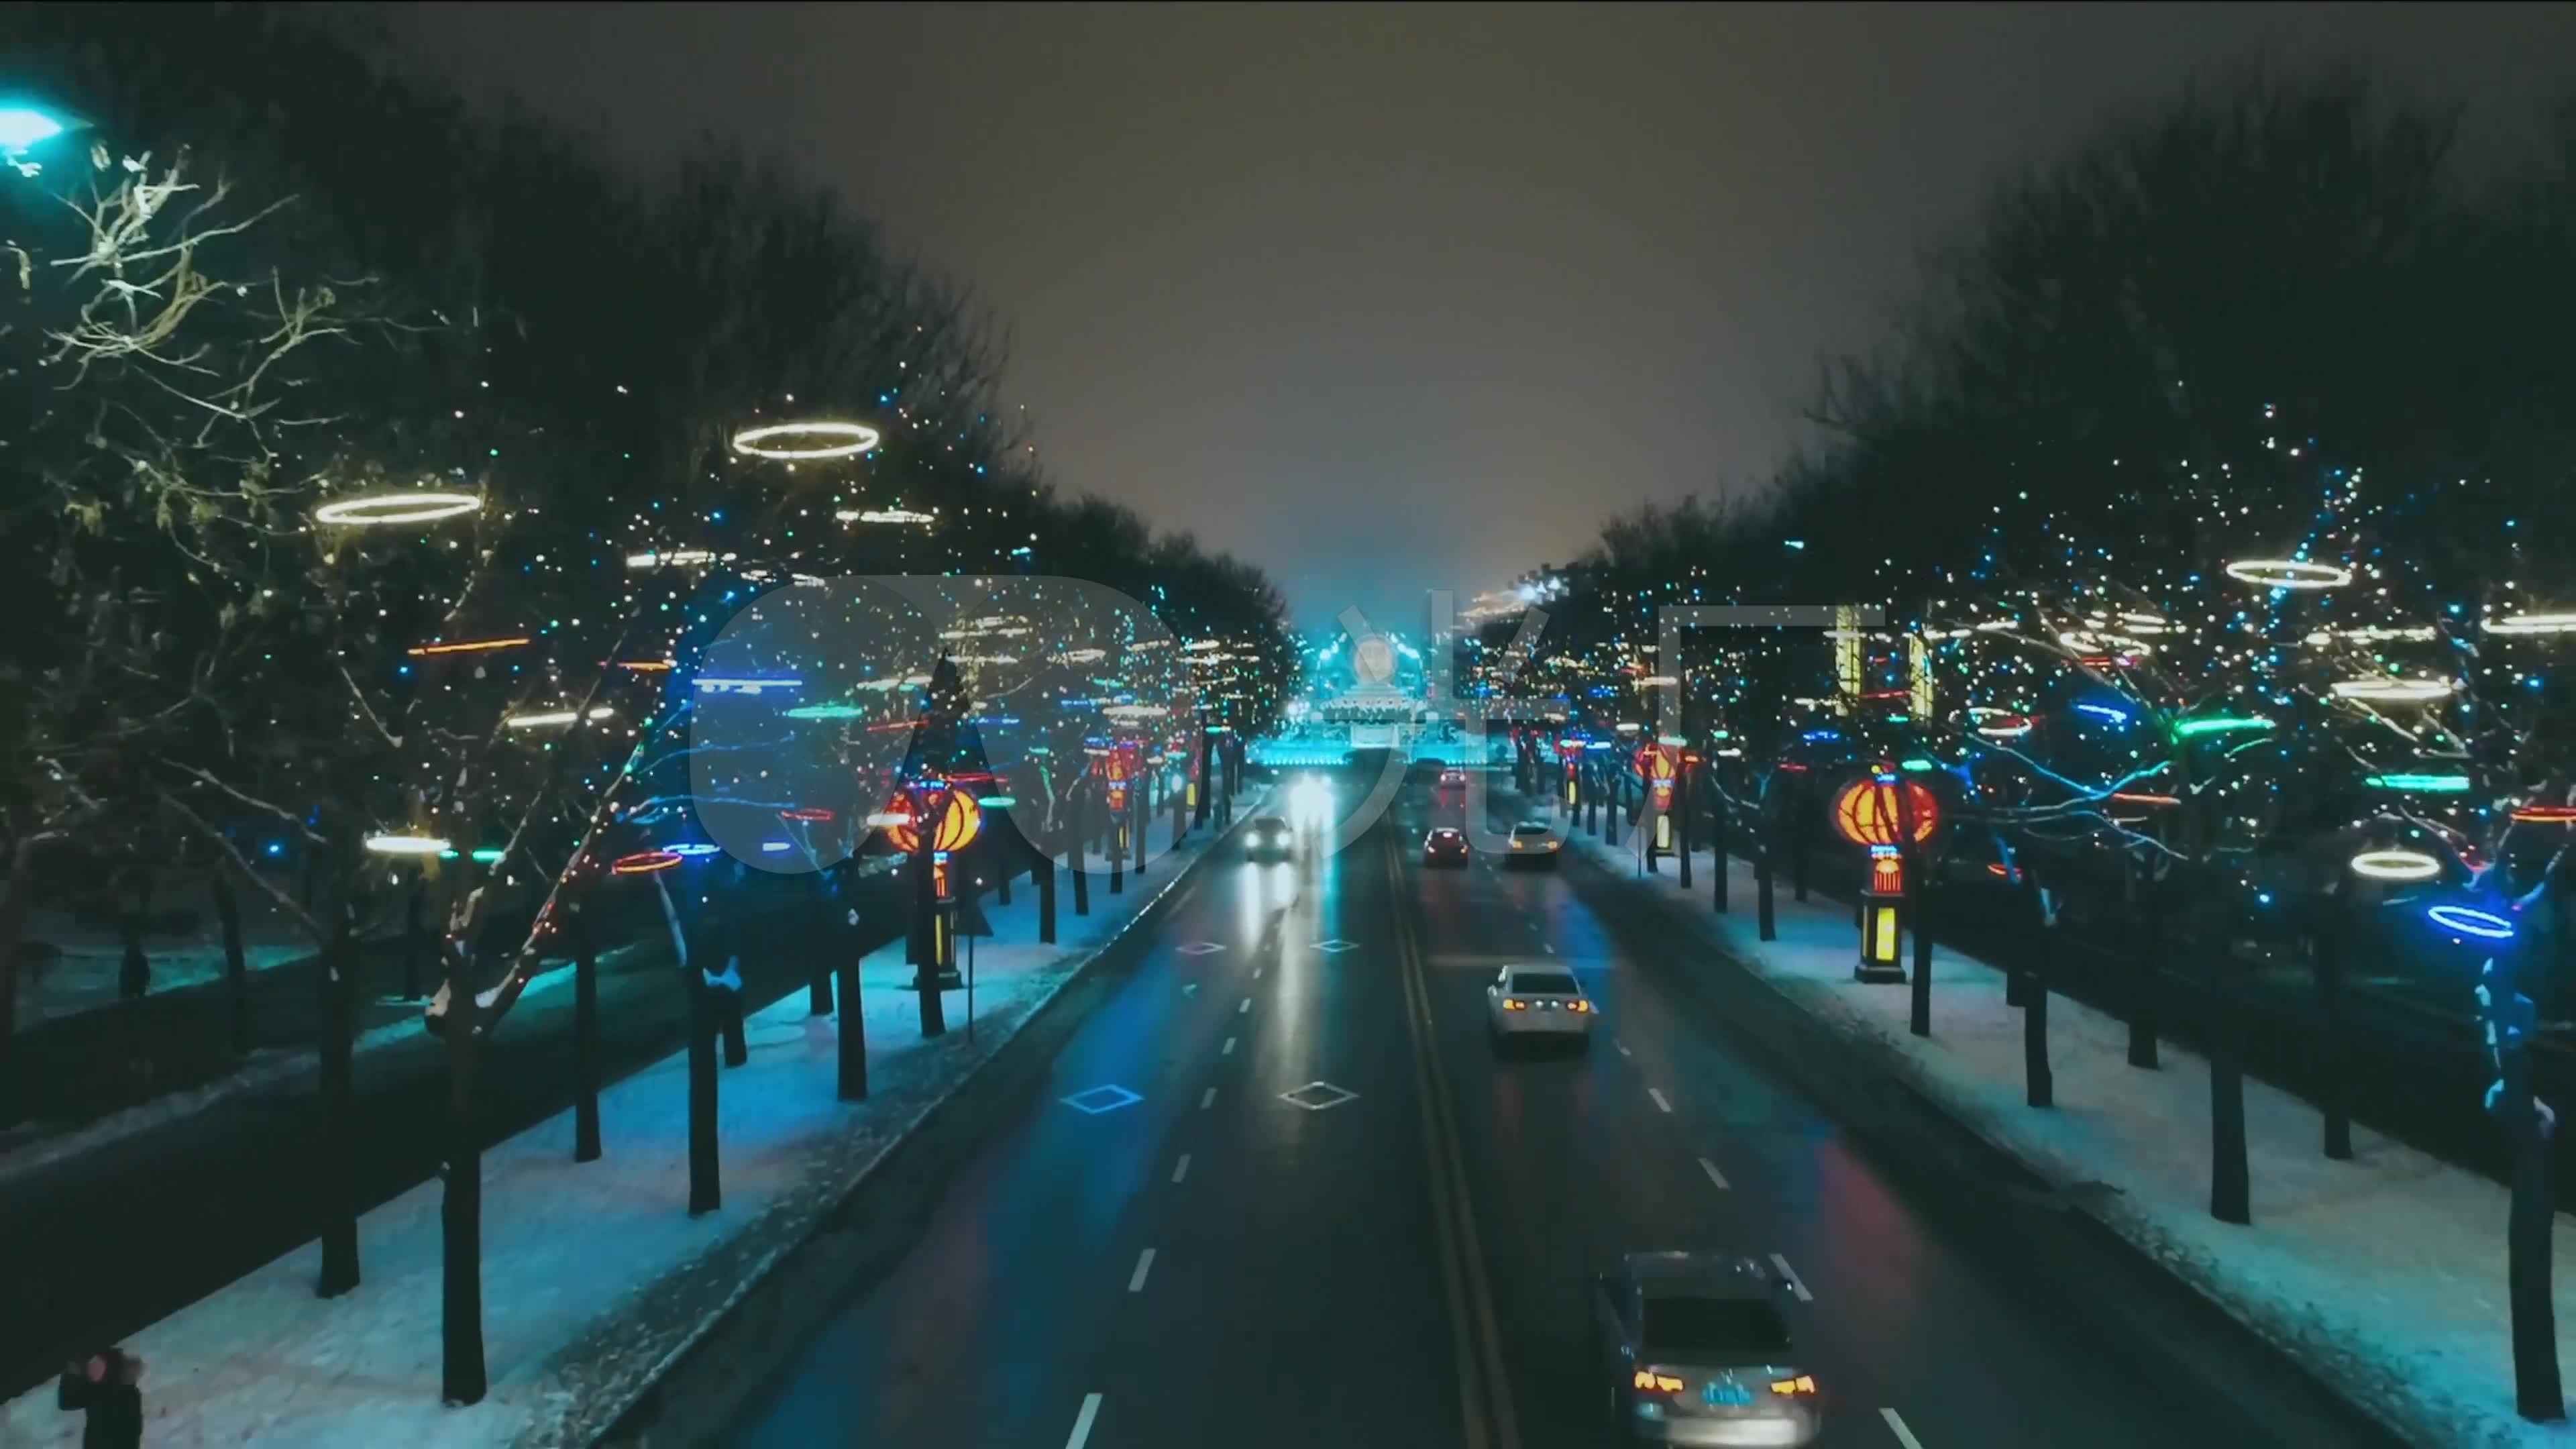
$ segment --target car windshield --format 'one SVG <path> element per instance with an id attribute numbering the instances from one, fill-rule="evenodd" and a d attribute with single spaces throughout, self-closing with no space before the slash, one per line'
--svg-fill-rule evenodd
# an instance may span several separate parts
<path id="1" fill-rule="evenodd" d="M 1514 836 L 1527 837 L 1543 837 L 1552 833 L 1549 826 L 1537 824 L 1526 824 L 1515 827 Z"/>
<path id="2" fill-rule="evenodd" d="M 1579 995 L 1579 987 L 1575 977 L 1567 973 L 1540 973 L 1522 972 L 1513 977 L 1513 989 L 1521 993 L 1541 995 Z"/>
<path id="3" fill-rule="evenodd" d="M 1434 833 L 1434 839 L 1442 843 L 1447 843 L 1455 841 L 1461 838 L 1458 831 L 1451 829 L 1442 829 Z"/>
<path id="4" fill-rule="evenodd" d="M 1642 1340 L 1649 1355 L 1682 1354 L 1744 1355 L 1781 1353 L 1790 1347 L 1788 1328 L 1774 1304 L 1759 1300 L 1687 1297 L 1658 1297 L 1645 1300 Z"/>

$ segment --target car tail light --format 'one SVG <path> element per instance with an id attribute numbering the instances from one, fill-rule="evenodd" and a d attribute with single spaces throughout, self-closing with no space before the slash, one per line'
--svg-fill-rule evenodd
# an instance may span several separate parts
<path id="1" fill-rule="evenodd" d="M 1657 1373 L 1648 1369 L 1638 1369 L 1632 1376 L 1632 1386 L 1640 1391 L 1660 1393 L 1677 1394 L 1684 1390 L 1684 1382 L 1680 1378 Z"/>
<path id="2" fill-rule="evenodd" d="M 1783 1396 L 1809 1396 L 1818 1393 L 1816 1381 L 1812 1376 L 1801 1375 L 1794 1378 L 1775 1381 L 1770 1385 L 1773 1394 Z"/>
<path id="3" fill-rule="evenodd" d="M 1519 998 L 1506 998 L 1504 1002 L 1505 1009 L 1511 1011 L 1521 1011 L 1527 1009 L 1527 1003 Z"/>
<path id="4" fill-rule="evenodd" d="M 1567 1003 L 1567 1009 L 1580 1013 L 1588 1013 L 1591 1009 L 1589 1001 L 1578 999 Z"/>

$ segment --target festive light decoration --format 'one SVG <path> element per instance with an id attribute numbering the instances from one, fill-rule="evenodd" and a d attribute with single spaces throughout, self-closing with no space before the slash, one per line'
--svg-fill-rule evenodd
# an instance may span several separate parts
<path id="1" fill-rule="evenodd" d="M 835 512 L 836 521 L 888 525 L 907 525 L 928 526 L 937 523 L 936 515 L 905 509 L 881 509 L 877 510 L 846 510 Z"/>
<path id="2" fill-rule="evenodd" d="M 2563 824 L 2576 823 L 2576 806 L 2538 805 L 2524 805 L 2513 808 L 2510 812 L 2510 817 L 2514 822 L 2540 824 Z"/>
<path id="3" fill-rule="evenodd" d="M 624 660 L 611 662 L 613 667 L 635 672 L 649 673 L 668 672 L 674 667 L 674 661 L 664 659 L 660 660 Z"/>
<path id="4" fill-rule="evenodd" d="M 697 690 L 709 693 L 731 693 L 754 695 L 773 690 L 783 692 L 801 688 L 803 681 L 796 677 L 759 678 L 755 677 L 720 677 L 700 676 L 692 682 Z"/>
<path id="5" fill-rule="evenodd" d="M 2339 587 L 2352 581 L 2352 571 L 2338 566 L 2286 559 L 2255 559 L 2226 563 L 2223 571 L 2231 578 L 2265 587 L 2288 590 L 2319 590 Z"/>
<path id="6" fill-rule="evenodd" d="M 2128 792 L 2113 792 L 2109 798 L 2118 803 L 2154 807 L 2173 807 L 2180 803 L 2178 797 L 2163 794 Z"/>
<path id="7" fill-rule="evenodd" d="M 396 856 L 435 856 L 452 849 L 450 842 L 442 838 L 384 834 L 365 838 L 364 848 L 372 853 Z"/>
<path id="8" fill-rule="evenodd" d="M 2510 635 L 2558 635 L 2576 633 L 2576 613 L 2547 613 L 2486 620 L 2484 627 L 2488 633 Z"/>
<path id="9" fill-rule="evenodd" d="M 824 704 L 792 708 L 784 712 L 784 718 L 803 721 L 844 720 L 863 717 L 867 712 L 859 706 L 844 704 Z"/>
<path id="10" fill-rule="evenodd" d="M 1941 820 L 1941 807 L 1938 797 L 1928 786 L 1916 781 L 1873 775 L 1847 784 L 1835 797 L 1832 813 L 1836 830 L 1853 844 L 1894 846 L 1899 844 L 1899 789 L 1906 792 L 1905 808 L 1911 811 L 1915 844 L 1931 839 Z"/>
<path id="11" fill-rule="evenodd" d="M 342 527 L 390 526 L 439 521 L 479 510 L 483 501 L 476 495 L 448 492 L 407 490 L 332 501 L 316 507 L 311 518 L 317 524 Z"/>
<path id="12" fill-rule="evenodd" d="M 2331 687 L 2332 693 L 2338 697 L 2372 703 L 2399 703 L 2424 702 L 2444 698 L 2455 692 L 2456 685 L 2446 680 L 2389 678 L 2363 678 L 2336 682 Z"/>
<path id="13" fill-rule="evenodd" d="M 812 823 L 828 822 L 836 819 L 836 813 L 831 809 L 820 807 L 792 807 L 778 811 L 780 818 L 791 822 Z"/>
<path id="14" fill-rule="evenodd" d="M 673 850 L 655 849 L 624 856 L 612 861 L 611 872 L 620 875 L 636 875 L 653 873 L 674 868 L 681 864 L 683 857 Z"/>
<path id="15" fill-rule="evenodd" d="M 2416 881 L 2432 879 L 2441 874 L 2441 864 L 2436 858 L 2416 851 L 2400 849 L 2382 849 L 2355 854 L 2350 861 L 2350 869 L 2356 874 L 2367 878 L 2392 881 Z"/>
<path id="16" fill-rule="evenodd" d="M 0 108 L 0 154 L 13 155 L 66 133 L 66 125 L 54 115 L 33 107 L 14 105 Z"/>
<path id="17" fill-rule="evenodd" d="M 542 728 L 566 726 L 574 723 L 583 716 L 577 709 L 507 716 L 504 720 L 504 725 L 513 728 Z M 588 710 L 588 718 L 595 721 L 613 717 L 615 710 L 608 706 L 598 706 Z"/>
<path id="18" fill-rule="evenodd" d="M 625 561 L 628 569 L 650 569 L 665 566 L 687 566 L 702 565 L 720 561 L 720 556 L 711 550 L 701 549 L 679 549 L 666 551 L 646 551 L 627 555 Z M 736 556 L 729 553 L 721 556 L 721 561 L 732 561 Z"/>
<path id="19" fill-rule="evenodd" d="M 2209 734 L 2268 731 L 2276 728 L 2276 721 L 2258 716 L 2214 716 L 2180 721 L 2174 725 L 2174 733 L 2180 738 L 2193 738 Z"/>
<path id="20" fill-rule="evenodd" d="M 2394 791 L 2451 794 L 2467 793 L 2472 787 L 2472 782 L 2465 774 L 2394 773 L 2369 775 L 2364 782 L 2370 788 Z"/>
<path id="21" fill-rule="evenodd" d="M 937 816 L 938 834 L 931 847 L 936 851 L 953 853 L 964 849 L 980 835 L 984 814 L 976 796 L 952 789 L 926 791 L 922 809 Z M 884 812 L 870 817 L 871 823 L 886 821 L 881 827 L 898 852 L 909 855 L 920 849 L 920 838 L 911 798 L 902 795 Z M 938 802 L 945 795 L 944 811 Z"/>
<path id="22" fill-rule="evenodd" d="M 882 438 L 878 430 L 857 423 L 830 421 L 803 421 L 767 425 L 738 431 L 730 442 L 735 451 L 746 456 L 780 461 L 817 461 L 858 456 L 876 448 Z"/>
<path id="23" fill-rule="evenodd" d="M 2025 716 L 1990 707 L 1972 706 L 1966 712 L 1974 731 L 1982 737 L 1997 741 L 2021 738 L 2031 733 L 2034 727 L 2033 722 Z"/>
<path id="24" fill-rule="evenodd" d="M 2426 917 L 2435 924 L 2458 934 L 2493 940 L 2510 940 L 2517 934 L 2514 924 L 2505 918 L 2477 909 L 2452 905 L 2436 905 L 2425 910 Z"/>
<path id="25" fill-rule="evenodd" d="M 526 646 L 533 641 L 525 636 L 476 640 L 444 642 L 412 647 L 406 652 L 415 657 L 429 657 L 497 651 Z"/>
<path id="26" fill-rule="evenodd" d="M 700 858 L 720 853 L 721 847 L 710 843 L 695 842 L 672 845 L 664 848 L 668 853 L 686 858 Z"/>

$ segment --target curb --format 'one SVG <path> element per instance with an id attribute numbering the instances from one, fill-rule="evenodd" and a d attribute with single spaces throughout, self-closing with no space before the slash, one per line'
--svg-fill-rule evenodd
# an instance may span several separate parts
<path id="1" fill-rule="evenodd" d="M 723 1430 L 805 1339 L 856 1292 L 891 1269 L 972 1155 L 991 1140 L 991 1128 L 1027 1103 L 1060 1050 L 1100 1003 L 1141 965 L 1140 932 L 1158 920 L 1224 840 L 1259 812 L 1267 793 L 1237 811 L 1235 824 L 1214 832 L 1196 857 L 1160 883 L 1153 896 L 1101 943 L 1057 958 L 1089 956 L 1025 1014 L 1013 1029 L 915 1114 L 797 1239 L 773 1247 L 745 1276 L 730 1296 L 638 1379 L 633 1389 L 564 1417 L 606 1427 L 585 1429 L 562 1420 L 530 1431 L 523 1444 L 584 1443 L 627 1449 L 719 1442 Z"/>
<path id="2" fill-rule="evenodd" d="M 2266 1444 L 2337 1449 L 2459 1440 L 2459 1425 L 2420 1425 L 2396 1401 L 2356 1380 L 2355 1364 L 2316 1362 L 2315 1349 L 2221 1298 L 2176 1263 L 2177 1254 L 2146 1226 L 2119 1210 L 2117 1185 L 2057 1183 L 2047 1170 L 1945 1103 L 1910 1058 L 1813 1011 L 1725 946 L 1707 938 L 1667 902 L 1693 899 L 1628 880 L 1581 851 L 1572 883 L 1588 901 L 1650 902 L 1659 919 L 1649 925 L 1618 909 L 1597 912 L 1615 937 L 1678 931 L 1727 971 L 1690 971 L 1691 958 L 1653 949 L 1631 952 L 1640 967 L 1682 987 L 1730 1042 L 1817 1103 L 1893 1174 L 1927 1189 L 1919 1206 L 2005 1268 L 2006 1288 L 2064 1292 L 2065 1283 L 2083 1281 L 2129 1331 L 2166 1356 L 2175 1370 L 2225 1393 L 2246 1416 L 2269 1425 Z M 2268 1361 L 2275 1374 L 2249 1373 L 2248 1354 Z M 2255 1381 L 2257 1377 L 2282 1379 L 2282 1392 Z"/>

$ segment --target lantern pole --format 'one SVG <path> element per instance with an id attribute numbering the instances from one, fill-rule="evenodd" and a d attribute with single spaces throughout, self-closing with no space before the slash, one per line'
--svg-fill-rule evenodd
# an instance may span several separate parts
<path id="1" fill-rule="evenodd" d="M 1859 953 L 1854 979 L 1874 983 L 1905 983 L 1909 978 L 1901 950 L 1906 923 L 1908 869 L 1913 860 L 1912 835 L 1937 821 L 1937 807 L 1927 798 L 1919 808 L 1911 792 L 1919 787 L 1903 779 L 1891 763 L 1882 763 L 1869 777 L 1845 787 L 1834 802 L 1834 821 L 1839 834 L 1868 850 L 1870 872 L 1860 896 Z"/>

